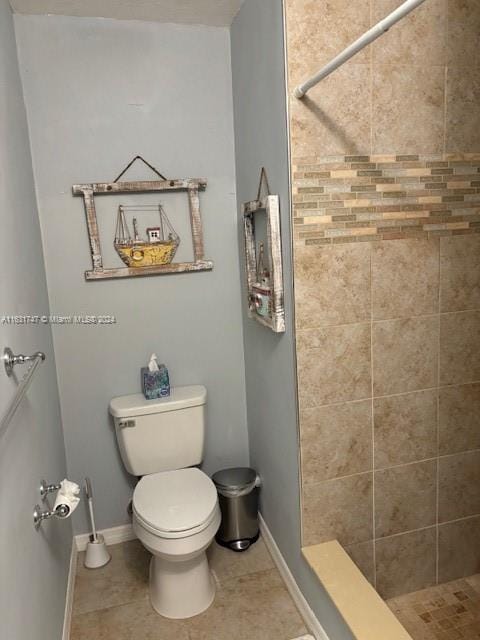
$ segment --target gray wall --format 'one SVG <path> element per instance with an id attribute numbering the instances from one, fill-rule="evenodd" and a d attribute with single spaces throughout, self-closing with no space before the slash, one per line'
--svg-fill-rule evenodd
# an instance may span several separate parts
<path id="1" fill-rule="evenodd" d="M 76 480 L 89 473 L 95 485 L 98 526 L 102 528 L 126 523 L 126 507 L 134 484 L 123 469 L 108 413 L 108 401 L 114 396 L 140 391 L 139 369 L 153 350 L 169 366 L 173 385 L 204 383 L 208 389 L 208 427 L 205 468 L 208 473 L 224 466 L 248 463 L 248 457 L 236 215 L 229 29 L 65 17 L 16 16 L 15 20 L 27 105 L 52 312 L 59 314 L 114 314 L 118 322 L 113 326 L 54 326 L 54 337 L 69 473 Z M 85 283 L 82 272 L 91 265 L 82 201 L 71 196 L 72 183 L 112 180 L 126 163 L 138 152 L 169 177 L 207 177 L 208 189 L 201 197 L 207 257 L 215 260 L 214 272 Z M 112 249 L 116 209 L 120 199 L 101 198 L 98 209 L 103 248 L 110 266 L 122 266 Z M 178 257 L 189 255 L 186 209 L 181 210 L 179 198 L 162 198 L 183 239 Z M 73 521 L 77 532 L 88 529 L 84 511 Z M 140 168 L 128 174 L 134 178 L 151 176 Z"/>
<path id="2" fill-rule="evenodd" d="M 301 556 L 297 417 L 292 292 L 288 143 L 285 88 L 282 0 L 246 0 L 232 26 L 231 32 L 238 211 L 242 202 L 254 199 L 257 189 L 260 166 L 266 167 L 272 192 L 280 195 L 285 284 L 285 295 L 287 330 L 283 336 L 275 335 L 248 318 L 244 307 L 244 343 L 246 371 L 247 408 L 251 463 L 260 473 L 263 479 L 261 507 L 262 513 L 281 551 L 305 596 L 332 639 L 339 640 L 350 639 L 351 635 L 323 589 Z"/>
<path id="3" fill-rule="evenodd" d="M 27 395 L 5 433 L 0 438 L 0 512 L 3 516 L 0 531 L 0 603 L 1 637 L 7 640 L 56 640 L 61 637 L 65 599 L 65 592 L 72 533 L 70 521 L 47 522 L 38 533 L 33 529 L 32 509 L 39 499 L 38 488 L 41 477 L 53 482 L 65 478 L 65 459 L 51 331 L 48 326 L 29 325 L 15 326 L 0 322 L 0 350 L 8 345 L 16 352 L 29 354 L 42 349 L 48 358 L 37 372 Z M 2 273 L 0 280 L 0 317 L 13 314 L 42 315 L 49 313 L 40 231 L 37 214 L 26 118 L 17 61 L 13 22 L 7 0 L 0 0 L 0 202 Z M 16 381 L 5 376 L 2 364 L 0 368 L 0 415 L 4 412 L 16 389 Z M 26 367 L 17 366 L 17 374 L 21 377 Z"/>

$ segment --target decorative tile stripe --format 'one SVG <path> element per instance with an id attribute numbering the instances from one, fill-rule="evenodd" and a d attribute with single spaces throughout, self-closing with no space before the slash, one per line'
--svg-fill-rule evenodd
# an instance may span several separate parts
<path id="1" fill-rule="evenodd" d="M 418 237 L 480 233 L 480 154 L 451 154 L 447 155 L 336 156 L 296 159 L 293 166 L 294 239 L 296 245 L 325 244 Z"/>

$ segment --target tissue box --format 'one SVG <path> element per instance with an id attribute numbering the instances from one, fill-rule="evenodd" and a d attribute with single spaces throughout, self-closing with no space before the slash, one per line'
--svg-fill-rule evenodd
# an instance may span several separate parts
<path id="1" fill-rule="evenodd" d="M 141 367 L 141 380 L 143 393 L 146 399 L 155 399 L 170 396 L 170 387 L 168 370 L 165 365 L 159 365 L 159 371 L 152 372 L 146 367 Z"/>

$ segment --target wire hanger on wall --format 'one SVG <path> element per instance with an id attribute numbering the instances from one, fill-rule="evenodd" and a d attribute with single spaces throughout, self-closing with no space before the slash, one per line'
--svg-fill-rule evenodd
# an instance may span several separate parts
<path id="1" fill-rule="evenodd" d="M 137 160 L 140 160 L 151 170 L 163 180 L 167 181 L 167 178 L 162 174 L 152 165 L 148 162 L 140 155 L 136 155 L 127 165 L 121 172 L 113 182 L 116 183 L 130 168 Z"/>
<path id="2" fill-rule="evenodd" d="M 261 169 L 259 185 L 257 195 L 257 200 L 258 202 L 261 198 L 262 188 L 264 185 L 266 188 L 267 195 L 271 195 L 267 174 L 264 166 Z"/>

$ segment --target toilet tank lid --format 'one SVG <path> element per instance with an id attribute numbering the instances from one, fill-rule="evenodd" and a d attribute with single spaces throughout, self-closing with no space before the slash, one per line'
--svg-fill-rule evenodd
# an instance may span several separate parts
<path id="1" fill-rule="evenodd" d="M 207 391 L 205 387 L 201 385 L 192 385 L 194 386 L 172 387 L 170 396 L 163 398 L 148 400 L 140 393 L 117 397 L 110 400 L 109 410 L 112 416 L 118 418 L 132 417 L 171 411 L 197 406 L 205 405 L 206 401 Z"/>

